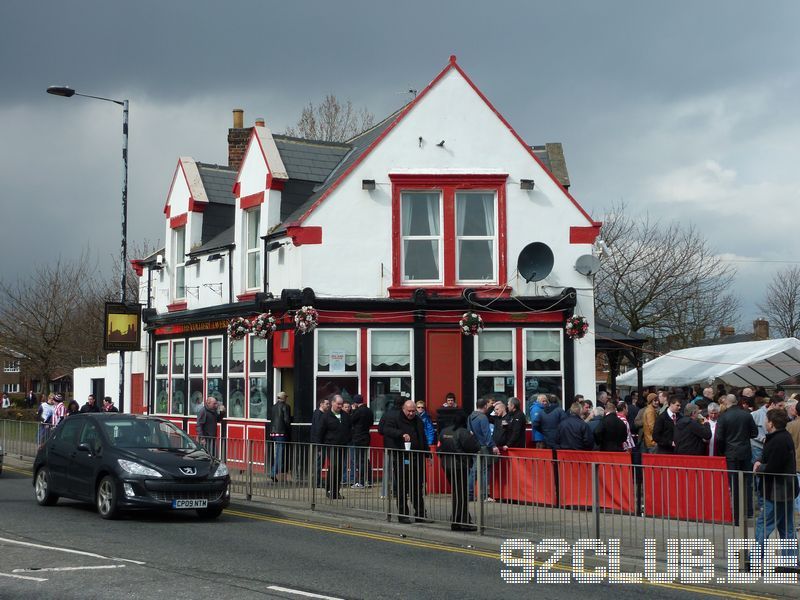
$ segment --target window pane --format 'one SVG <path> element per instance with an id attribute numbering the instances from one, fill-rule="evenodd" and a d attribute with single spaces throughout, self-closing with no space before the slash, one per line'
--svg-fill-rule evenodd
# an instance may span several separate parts
<path id="1" fill-rule="evenodd" d="M 207 371 L 210 373 L 222 373 L 222 357 L 223 351 L 222 344 L 222 340 L 218 338 L 208 340 L 208 358 Z"/>
<path id="2" fill-rule="evenodd" d="M 328 397 L 333 394 L 338 394 L 342 395 L 344 399 L 350 399 L 357 393 L 359 393 L 358 386 L 358 377 L 318 377 L 316 384 L 316 394 L 315 407 L 320 400 Z"/>
<path id="3" fill-rule="evenodd" d="M 493 240 L 458 240 L 458 263 L 459 267 L 458 280 L 494 280 L 494 263 Z"/>
<path id="4" fill-rule="evenodd" d="M 254 249 L 259 247 L 259 233 L 260 209 L 257 208 L 246 212 L 247 218 L 247 236 L 246 245 L 247 249 Z"/>
<path id="5" fill-rule="evenodd" d="M 172 391 L 171 414 L 184 414 L 186 406 L 185 397 L 185 380 L 181 378 L 179 379 L 172 379 Z"/>
<path id="6" fill-rule="evenodd" d="M 156 398 L 155 407 L 156 413 L 163 414 L 168 413 L 168 408 L 169 392 L 168 390 L 169 380 L 165 379 L 158 379 L 156 382 Z"/>
<path id="7" fill-rule="evenodd" d="M 185 343 L 182 341 L 178 342 L 173 342 L 173 366 L 172 364 L 173 374 L 183 374 L 185 367 Z"/>
<path id="8" fill-rule="evenodd" d="M 249 417 L 256 419 L 267 419 L 267 414 L 268 399 L 267 390 L 267 377 L 251 377 L 249 380 L 250 393 L 249 404 Z"/>
<path id="9" fill-rule="evenodd" d="M 197 415 L 204 402 L 204 382 L 202 378 L 194 378 L 189 380 L 190 410 L 190 415 Z"/>
<path id="10" fill-rule="evenodd" d="M 261 268 L 260 263 L 260 253 L 256 251 L 248 253 L 247 258 L 247 288 L 250 289 L 258 288 L 260 285 Z"/>
<path id="11" fill-rule="evenodd" d="M 479 371 L 513 371 L 513 332 L 509 331 L 497 331 L 485 330 L 478 336 L 478 367 Z"/>
<path id="12" fill-rule="evenodd" d="M 223 380 L 220 378 L 209 378 L 207 381 L 206 397 L 211 396 L 215 398 L 219 402 L 225 404 L 223 393 Z"/>
<path id="13" fill-rule="evenodd" d="M 175 264 L 183 263 L 185 260 L 185 229 L 186 228 L 182 227 L 175 230 L 174 245 Z"/>
<path id="14" fill-rule="evenodd" d="M 190 368 L 190 373 L 195 374 L 202 374 L 203 370 L 203 339 L 195 339 L 190 341 L 190 354 L 191 352 L 190 361 L 191 359 Z"/>
<path id="15" fill-rule="evenodd" d="M 561 376 L 526 376 L 525 381 L 525 395 L 527 402 L 526 406 L 531 406 L 531 403 L 536 401 L 536 395 L 543 393 L 555 394 L 559 399 L 563 401 L 563 386 Z"/>
<path id="16" fill-rule="evenodd" d="M 494 193 L 483 193 L 456 193 L 456 200 L 457 236 L 494 236 Z"/>
<path id="17" fill-rule="evenodd" d="M 169 347 L 168 343 L 158 343 L 157 346 L 157 356 L 158 354 L 156 369 L 156 374 L 167 374 L 169 366 L 168 359 L 169 351 Z"/>
<path id="18" fill-rule="evenodd" d="M 479 376 L 476 381 L 477 385 L 476 389 L 478 398 L 491 396 L 497 400 L 501 400 L 507 402 L 508 398 L 514 396 L 515 390 L 515 381 L 514 377 L 508 376 Z"/>
<path id="19" fill-rule="evenodd" d="M 526 370 L 531 371 L 561 371 L 560 343 L 561 335 L 560 331 L 540 331 L 528 330 L 526 333 Z"/>
<path id="20" fill-rule="evenodd" d="M 439 280 L 439 240 L 404 240 L 403 245 L 404 265 L 403 274 L 405 280 Z"/>
<path id="21" fill-rule="evenodd" d="M 357 331 L 318 330 L 317 338 L 318 350 L 318 370 L 335 372 L 356 371 L 357 367 Z M 342 364 L 342 353 L 344 357 L 344 364 Z"/>
<path id="22" fill-rule="evenodd" d="M 226 411 L 230 417 L 235 417 L 240 418 L 244 417 L 245 391 L 245 380 L 242 378 L 233 378 L 229 380 L 229 387 L 227 411 Z"/>
<path id="23" fill-rule="evenodd" d="M 267 366 L 267 340 L 253 336 L 251 336 L 250 357 L 250 372 L 265 373 Z"/>
<path id="24" fill-rule="evenodd" d="M 185 298 L 185 268 L 182 266 L 177 266 L 175 272 L 175 294 L 176 298 Z"/>
<path id="25" fill-rule="evenodd" d="M 374 411 L 375 420 L 378 421 L 384 413 L 392 407 L 399 408 L 404 401 L 411 398 L 412 384 L 412 377 L 370 377 L 370 408 Z"/>
<path id="26" fill-rule="evenodd" d="M 401 214 L 402 236 L 438 236 L 440 231 L 439 216 L 439 206 L 440 196 L 438 192 L 433 193 L 421 192 L 406 192 L 401 195 Z"/>
<path id="27" fill-rule="evenodd" d="M 231 342 L 229 352 L 229 373 L 243 373 L 244 371 L 245 347 L 244 340 L 242 339 Z"/>
<path id="28" fill-rule="evenodd" d="M 370 350 L 372 371 L 395 371 L 408 372 L 410 368 L 410 356 L 411 348 L 409 331 L 373 331 L 370 340 L 371 346 Z"/>

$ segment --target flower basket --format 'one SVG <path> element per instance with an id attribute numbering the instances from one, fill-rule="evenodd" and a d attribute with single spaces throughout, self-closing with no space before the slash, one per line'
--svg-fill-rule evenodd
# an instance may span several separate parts
<path id="1" fill-rule="evenodd" d="M 250 333 L 252 327 L 250 321 L 242 317 L 236 317 L 231 319 L 227 329 L 229 342 L 243 339 Z"/>
<path id="2" fill-rule="evenodd" d="M 277 328 L 277 323 L 275 318 L 269 311 L 259 315 L 253 319 L 251 328 L 254 335 L 263 339 L 270 339 Z"/>
<path id="3" fill-rule="evenodd" d="M 466 336 L 477 336 L 484 330 L 484 322 L 481 316 L 474 312 L 467 312 L 463 314 L 459 324 L 462 334 Z"/>
<path id="4" fill-rule="evenodd" d="M 312 306 L 304 306 L 296 312 L 294 316 L 297 334 L 306 334 L 311 332 L 318 326 L 318 313 Z"/>
<path id="5" fill-rule="evenodd" d="M 589 329 L 588 320 L 582 316 L 573 316 L 566 320 L 565 329 L 567 336 L 573 339 L 580 339 L 585 336 Z"/>

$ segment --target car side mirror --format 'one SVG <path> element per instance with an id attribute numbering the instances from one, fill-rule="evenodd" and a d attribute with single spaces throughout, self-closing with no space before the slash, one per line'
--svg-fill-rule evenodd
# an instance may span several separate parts
<path id="1" fill-rule="evenodd" d="M 77 446 L 77 450 L 89 453 L 90 455 L 92 452 L 92 450 L 88 443 L 81 443 Z"/>

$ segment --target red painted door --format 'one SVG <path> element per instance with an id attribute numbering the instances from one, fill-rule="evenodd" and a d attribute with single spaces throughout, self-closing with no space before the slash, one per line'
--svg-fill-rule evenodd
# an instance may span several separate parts
<path id="1" fill-rule="evenodd" d="M 129 409 L 132 414 L 142 414 L 146 412 L 146 409 L 144 395 L 144 374 L 140 373 L 133 373 L 131 376 L 131 396 Z"/>
<path id="2" fill-rule="evenodd" d="M 429 330 L 426 336 L 426 402 L 430 413 L 435 416 L 438 409 L 443 405 L 445 397 L 448 392 L 455 392 L 458 406 L 462 407 L 462 368 L 461 355 L 462 335 L 459 331 L 449 330 L 445 331 Z"/>

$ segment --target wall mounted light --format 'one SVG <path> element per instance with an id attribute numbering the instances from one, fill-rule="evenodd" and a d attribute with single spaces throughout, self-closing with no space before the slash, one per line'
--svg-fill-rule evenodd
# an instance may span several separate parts
<path id="1" fill-rule="evenodd" d="M 362 181 L 362 189 L 364 190 L 371 191 L 376 189 L 376 184 L 375 180 L 371 180 L 365 179 L 363 180 Z"/>
<path id="2" fill-rule="evenodd" d="M 207 261 L 211 262 L 212 261 L 220 260 L 223 256 L 219 253 L 215 253 L 208 256 Z"/>
<path id="3" fill-rule="evenodd" d="M 520 182 L 520 186 L 522 190 L 533 190 L 535 185 L 533 179 L 521 179 Z"/>
<path id="4" fill-rule="evenodd" d="M 198 264 L 200 263 L 200 259 L 196 256 L 194 256 L 190 258 L 184 263 L 185 266 L 189 266 L 193 265 Z"/>

